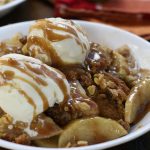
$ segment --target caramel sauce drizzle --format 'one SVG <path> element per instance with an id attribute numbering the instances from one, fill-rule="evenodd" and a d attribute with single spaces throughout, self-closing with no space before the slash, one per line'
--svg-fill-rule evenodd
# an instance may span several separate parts
<path id="1" fill-rule="evenodd" d="M 30 65 L 26 63 L 25 62 L 25 66 L 30 70 L 38 75 L 44 75 L 44 74 L 41 69 L 37 67 L 33 67 Z M 37 78 L 35 79 L 39 81 L 37 82 L 41 84 L 41 85 L 46 86 L 48 85 L 48 83 L 40 78 L 35 77 Z"/>
<path id="2" fill-rule="evenodd" d="M 34 58 L 36 54 L 35 53 L 36 50 L 33 48 L 32 50 L 31 47 L 33 45 L 37 45 L 44 51 L 47 53 L 51 61 L 52 58 L 52 62 L 54 66 L 55 65 L 60 64 L 58 65 L 64 64 L 60 57 L 58 55 L 55 51 L 54 47 L 49 43 L 52 42 L 57 42 L 70 38 L 72 38 L 73 34 L 75 37 L 76 43 L 82 47 L 82 54 L 83 52 L 83 48 L 87 49 L 86 48 L 86 45 L 81 43 L 75 30 L 71 27 L 67 25 L 60 23 L 55 24 L 50 21 L 42 19 L 39 21 L 37 21 L 37 23 L 31 27 L 30 31 L 35 28 L 37 29 L 41 29 L 44 33 L 44 37 L 47 37 L 48 40 L 44 40 L 46 39 L 40 37 L 34 36 L 29 37 L 28 40 L 27 48 L 30 52 L 30 53 Z M 64 35 L 58 34 L 53 30 L 62 31 L 72 34 L 70 35 L 68 34 Z M 39 50 L 39 53 L 43 53 L 41 52 Z"/>
<path id="3" fill-rule="evenodd" d="M 25 69 L 25 66 L 28 68 L 29 69 L 34 72 L 38 74 L 38 73 L 44 75 L 46 75 L 54 80 L 57 85 L 59 86 L 62 91 L 64 95 L 64 100 L 67 100 L 69 96 L 68 95 L 67 87 L 66 87 L 65 83 L 62 79 L 66 78 L 65 77 L 61 72 L 61 78 L 57 76 L 57 73 L 53 71 L 49 71 L 44 65 L 41 65 L 41 67 L 37 69 L 29 65 L 25 64 L 26 65 L 21 64 L 17 61 L 13 59 L 9 59 L 7 60 L 2 60 L 1 59 L 0 64 L 4 65 L 11 66 L 26 74 L 31 77 L 38 83 L 39 83 L 39 80 L 38 81 L 36 77 L 31 74 L 31 73 L 26 70 L 28 69 Z M 14 76 L 16 77 L 12 77 L 20 80 L 21 80 L 27 83 L 37 91 L 37 92 L 41 98 L 43 102 L 43 109 L 45 110 L 47 109 L 49 105 L 48 100 L 42 91 L 35 84 L 23 78 L 24 77 Z M 5 77 L 7 74 L 7 78 L 11 79 L 13 74 L 12 72 L 7 72 L 6 70 L 5 75 L 6 73 Z M 43 86 L 47 85 L 47 82 L 46 85 L 44 80 L 43 84 L 41 81 L 40 83 L 41 85 L 41 82 Z M 56 71 L 60 73 L 60 72 L 56 70 Z M 10 74 L 10 78 L 9 76 Z"/>
<path id="4" fill-rule="evenodd" d="M 31 53 L 31 56 L 34 57 L 35 57 L 34 50 L 35 49 L 31 49 L 32 44 L 33 45 L 38 45 L 44 52 L 45 50 L 46 55 L 47 53 L 50 59 L 51 61 L 51 59 L 54 61 L 52 61 L 54 65 L 57 64 L 63 64 L 63 63 L 61 59 L 55 51 L 53 47 L 54 46 L 52 46 L 47 42 L 49 41 L 47 41 L 43 38 L 38 37 L 34 36 L 33 36 L 29 38 L 27 47 Z"/>
<path id="5" fill-rule="evenodd" d="M 58 55 L 52 45 L 49 44 L 48 41 L 47 42 L 44 38 L 33 36 L 31 38 L 30 36 L 27 47 L 29 49 L 31 56 L 35 58 L 36 56 L 36 52 L 35 54 L 36 49 L 30 47 L 33 45 L 36 45 L 40 47 L 43 52 L 40 52 L 39 50 L 39 54 L 41 53 L 42 55 L 45 51 L 46 55 L 48 55 L 50 60 L 52 59 L 52 64 L 53 66 L 58 68 L 63 67 L 64 67 L 64 63 Z M 79 64 L 75 64 L 73 65 L 69 64 L 65 64 L 65 66 L 72 66 L 70 67 L 77 66 L 82 66 Z M 82 52 L 83 54 L 83 49 Z"/>
<path id="6" fill-rule="evenodd" d="M 28 69 L 25 69 L 25 66 L 21 66 L 21 64 L 15 60 L 13 59 L 10 59 L 6 60 L 0 60 L 0 64 L 7 65 L 7 66 L 11 66 L 17 69 L 23 73 L 26 74 L 32 78 L 38 83 L 44 86 L 48 85 L 47 84 L 45 81 L 38 77 L 36 77 L 31 73 L 26 70 Z"/>
<path id="7" fill-rule="evenodd" d="M 71 25 L 75 26 L 79 32 L 80 32 L 85 36 L 86 36 L 85 32 L 83 32 L 82 28 L 81 28 L 75 23 L 71 20 L 70 21 Z"/>
<path id="8" fill-rule="evenodd" d="M 74 100 L 78 103 L 82 102 L 86 102 L 87 104 L 93 108 L 95 108 L 95 112 L 97 108 L 97 104 L 96 106 L 95 103 L 85 94 L 80 91 L 78 85 L 76 84 L 78 84 L 75 80 L 74 82 L 70 82 L 71 90 L 71 98 L 74 102 Z"/>
<path id="9" fill-rule="evenodd" d="M 64 95 L 64 101 L 67 101 L 69 97 L 68 93 L 67 88 L 63 80 L 61 79 L 65 77 L 62 76 L 62 78 L 58 77 L 57 73 L 53 72 L 55 71 L 50 71 L 43 65 L 42 64 L 41 68 L 45 73 L 45 74 L 54 80 L 62 91 Z"/>
<path id="10" fill-rule="evenodd" d="M 22 90 L 18 90 L 19 93 L 21 94 L 24 95 L 25 98 L 27 99 L 29 104 L 31 104 L 34 107 L 34 112 L 36 110 L 36 105 L 31 97 L 27 93 Z M 35 113 L 35 112 L 34 113 Z"/>
<path id="11" fill-rule="evenodd" d="M 39 75 L 43 75 L 43 71 L 39 68 L 38 67 L 34 67 L 27 63 L 25 63 L 25 66 L 30 70 L 35 73 Z M 33 65 L 33 64 L 32 63 L 32 65 Z"/>
<path id="12" fill-rule="evenodd" d="M 27 95 L 27 93 L 20 89 L 14 86 L 14 84 L 6 82 L 5 83 L 0 85 L 1 86 L 7 86 L 8 85 L 16 89 L 17 91 L 18 89 L 18 92 L 24 96 L 30 105 L 31 104 L 34 108 L 35 110 L 36 108 L 36 106 L 34 102 L 31 97 Z"/>
<path id="13" fill-rule="evenodd" d="M 40 138 L 38 139 L 44 138 L 42 139 L 46 138 L 50 138 L 49 137 L 57 135 L 61 133 L 62 131 L 55 123 L 52 119 L 43 114 L 41 114 L 36 117 L 34 119 L 31 124 L 30 128 L 38 133 L 38 135 L 34 137 L 32 137 L 33 141 L 35 138 Z M 50 139 L 51 141 L 51 138 Z"/>
<path id="14" fill-rule="evenodd" d="M 62 23 L 58 22 L 60 23 L 56 23 L 49 21 L 51 20 L 40 19 L 42 20 L 36 21 L 38 22 L 34 25 L 33 26 L 31 29 L 36 28 L 42 29 L 43 30 L 45 35 L 48 39 L 49 40 L 53 42 L 55 42 L 63 40 L 67 38 L 68 38 L 72 37 L 68 34 L 69 35 L 61 35 L 54 32 L 54 30 L 61 31 L 63 31 L 71 34 L 77 37 L 78 37 L 77 33 L 76 32 L 73 28 L 68 25 L 66 25 Z"/>
<path id="15" fill-rule="evenodd" d="M 47 109 L 49 105 L 48 100 L 42 91 L 33 83 L 21 77 L 16 76 L 15 78 L 25 82 L 29 84 L 30 86 L 34 88 L 37 93 L 38 93 L 42 100 L 43 104 L 43 110 L 46 110 Z"/>
<path id="16" fill-rule="evenodd" d="M 47 82 L 45 85 L 45 80 L 43 83 L 42 80 L 43 79 L 39 80 L 40 78 L 35 78 L 32 74 L 27 71 L 28 70 L 23 67 L 25 66 L 21 66 L 21 65 L 18 61 L 11 59 L 7 60 L 2 60 L 1 59 L 0 64 L 14 67 L 15 68 L 24 73 L 33 78 L 36 82 L 41 84 L 45 86 L 46 84 L 47 86 Z M 15 76 L 15 78 L 19 79 L 27 83 L 33 87 L 37 92 L 40 96 L 43 102 L 43 108 L 44 110 L 48 108 L 49 104 L 48 105 L 48 100 L 44 94 L 36 85 L 25 79 L 24 78 Z M 7 78 L 9 78 L 8 76 Z"/>

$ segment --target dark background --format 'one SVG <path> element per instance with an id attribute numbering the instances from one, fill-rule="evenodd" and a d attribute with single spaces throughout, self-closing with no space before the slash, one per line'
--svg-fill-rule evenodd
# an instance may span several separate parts
<path id="1" fill-rule="evenodd" d="M 51 17 L 54 16 L 53 8 L 52 4 L 51 4 L 45 0 L 28 0 L 22 4 L 10 13 L 4 17 L 2 18 L 0 18 L 0 26 L 1 26 L 13 23 L 24 21 L 33 20 L 47 17 Z M 109 150 L 150 150 L 150 132 L 141 137 L 128 143 L 112 148 L 108 149 Z"/>
<path id="2" fill-rule="evenodd" d="M 51 5 L 47 0 L 26 0 L 26 2 L 24 2 L 24 3 L 20 5 L 12 11 L 7 15 L 2 18 L 0 18 L 0 26 L 6 25 L 9 24 L 18 22 L 25 21 L 33 20 L 43 18 L 50 17 L 54 16 L 53 9 L 52 3 Z"/>

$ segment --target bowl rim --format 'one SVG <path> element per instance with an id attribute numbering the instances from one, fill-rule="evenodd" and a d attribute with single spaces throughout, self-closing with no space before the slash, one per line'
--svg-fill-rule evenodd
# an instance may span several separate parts
<path id="1" fill-rule="evenodd" d="M 14 7 L 27 0 L 14 0 L 10 2 L 1 6 L 0 7 L 0 11 L 6 10 L 10 8 Z"/>
<path id="2" fill-rule="evenodd" d="M 91 145 L 82 147 L 74 148 L 69 148 L 69 150 L 91 150 L 91 149 L 95 150 L 104 149 L 116 146 L 133 140 L 150 131 L 150 123 L 146 124 L 146 125 L 136 129 L 136 131 L 130 133 L 124 136 L 117 139 L 116 139 L 102 143 L 96 144 Z M 28 146 L 14 143 L 10 142 L 0 139 L 0 147 L 12 149 L 23 150 L 34 150 L 32 149 L 39 150 L 68 150 L 68 148 L 48 148 L 42 147 Z M 150 47 L 150 43 L 149 42 L 134 34 L 116 27 L 110 26 L 111 25 L 107 25 L 100 23 L 95 23 L 86 21 L 74 20 L 76 22 L 81 24 L 82 27 L 82 24 L 97 25 L 108 28 L 122 32 L 122 33 L 142 41 L 143 42 Z M 34 22 L 34 20 L 32 21 L 28 21 L 11 24 L 4 26 L 0 27 L 0 30 L 6 30 L 12 26 L 15 27 L 13 26 L 25 25 L 29 25 Z"/>

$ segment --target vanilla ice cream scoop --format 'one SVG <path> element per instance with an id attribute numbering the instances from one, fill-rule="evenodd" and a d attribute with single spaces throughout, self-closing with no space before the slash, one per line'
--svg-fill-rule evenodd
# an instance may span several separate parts
<path id="1" fill-rule="evenodd" d="M 59 71 L 42 63 L 40 60 L 18 54 L 9 54 L 0 58 L 0 107 L 4 112 L 8 114 L 13 118 L 13 122 L 19 121 L 24 122 L 30 124 L 35 117 L 45 111 L 48 107 L 52 107 L 56 103 L 60 103 L 68 99 L 68 97 L 70 94 L 70 89 L 69 84 L 66 79 L 64 75 Z"/>
<path id="2" fill-rule="evenodd" d="M 51 18 L 49 19 L 44 19 L 36 21 L 31 27 L 29 33 L 27 37 L 27 43 L 23 49 L 23 52 L 35 58 L 37 58 L 50 65 L 52 64 L 57 66 L 69 64 L 69 65 L 76 64 L 81 64 L 84 62 L 85 58 L 89 51 L 90 47 L 88 39 L 85 32 L 84 31 L 79 25 L 70 20 L 66 20 L 59 18 Z"/>

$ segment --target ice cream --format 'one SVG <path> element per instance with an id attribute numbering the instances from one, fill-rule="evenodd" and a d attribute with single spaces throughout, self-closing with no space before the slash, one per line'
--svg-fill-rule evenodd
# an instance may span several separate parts
<path id="1" fill-rule="evenodd" d="M 70 20 L 66 20 L 59 18 L 52 18 L 48 19 L 44 19 L 36 21 L 31 27 L 29 33 L 27 37 L 27 43 L 23 49 L 24 53 L 29 55 L 35 58 L 37 58 L 50 65 L 51 64 L 55 65 L 60 66 L 67 64 L 71 65 L 78 64 L 82 64 L 85 59 L 85 58 L 89 51 L 90 46 L 89 43 L 88 39 L 85 32 L 84 31 L 79 25 Z"/>
<path id="2" fill-rule="evenodd" d="M 43 112 L 49 107 L 53 107 L 55 103 L 60 103 L 68 99 L 68 97 L 70 94 L 70 89 L 69 84 L 66 79 L 64 75 L 59 71 L 55 69 L 44 64 L 39 60 L 29 57 L 18 54 L 9 54 L 0 58 L 0 107 L 4 112 L 8 114 L 13 118 L 13 122 L 19 121 L 24 122 L 30 124 L 34 117 Z"/>

